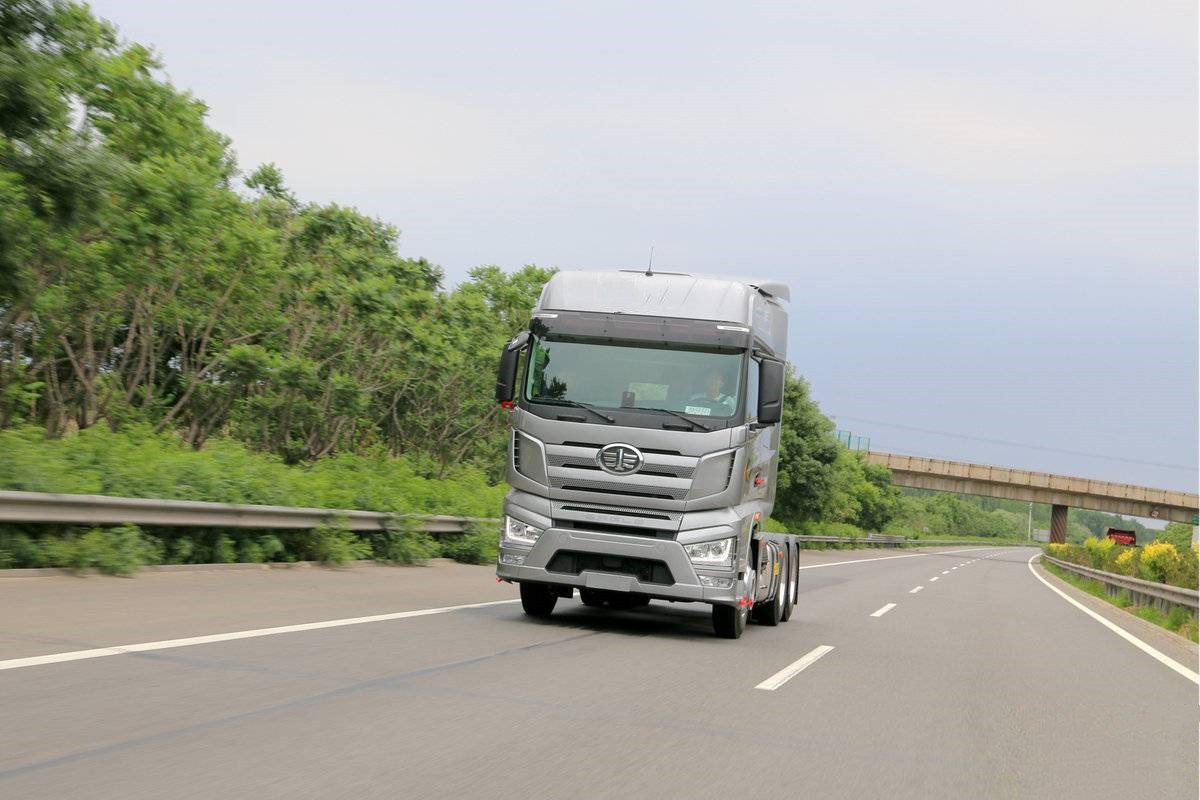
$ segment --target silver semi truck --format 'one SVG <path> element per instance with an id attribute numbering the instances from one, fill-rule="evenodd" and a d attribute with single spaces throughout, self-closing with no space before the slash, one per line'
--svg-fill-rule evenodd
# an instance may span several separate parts
<path id="1" fill-rule="evenodd" d="M 497 375 L 497 400 L 512 412 L 506 497 L 497 571 L 499 579 L 518 583 L 524 612 L 539 617 L 550 615 L 559 597 L 571 597 L 577 588 L 585 605 L 631 608 L 656 599 L 710 603 L 714 630 L 720 637 L 739 638 L 749 618 L 771 627 L 789 619 L 796 599 L 797 543 L 791 536 L 763 532 L 774 502 L 785 370 L 788 289 L 783 283 L 648 271 L 569 271 L 556 273 L 544 287 L 528 328 L 505 346 Z"/>

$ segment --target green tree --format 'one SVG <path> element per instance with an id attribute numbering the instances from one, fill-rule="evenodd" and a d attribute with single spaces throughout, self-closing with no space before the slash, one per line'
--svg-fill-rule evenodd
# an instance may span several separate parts
<path id="1" fill-rule="evenodd" d="M 1194 527 L 1184 523 L 1173 522 L 1168 524 L 1164 530 L 1156 534 L 1155 539 L 1169 542 L 1179 548 L 1182 553 L 1188 553 L 1192 545 Z M 1144 541 L 1139 536 L 1139 542 L 1150 541 L 1148 536 Z"/>
<path id="2" fill-rule="evenodd" d="M 833 466 L 838 459 L 839 447 L 833 435 L 834 426 L 811 398 L 808 383 L 789 369 L 786 379 L 780 441 L 780 455 L 774 516 L 786 525 L 794 526 L 806 521 L 821 519 L 830 506 L 834 483 Z"/>

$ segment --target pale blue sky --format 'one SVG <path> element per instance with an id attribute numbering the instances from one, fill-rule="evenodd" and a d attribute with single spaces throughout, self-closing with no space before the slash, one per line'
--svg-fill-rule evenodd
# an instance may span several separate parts
<path id="1" fill-rule="evenodd" d="M 882 449 L 1194 490 L 1197 482 L 1197 20 L 1194 2 L 1067 2 L 659 3 L 432 3 L 101 0 L 93 7 L 131 39 L 158 47 L 173 81 L 209 103 L 213 126 L 231 136 L 244 169 L 274 160 L 304 200 L 350 204 L 402 228 L 401 252 L 440 263 L 453 283 L 474 265 L 586 267 L 642 266 L 652 243 L 661 268 L 782 277 L 793 285 L 791 356 L 826 412 Z"/>

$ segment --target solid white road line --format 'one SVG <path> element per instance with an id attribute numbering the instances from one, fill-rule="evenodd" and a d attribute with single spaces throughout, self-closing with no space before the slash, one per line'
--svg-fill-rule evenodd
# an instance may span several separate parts
<path id="1" fill-rule="evenodd" d="M 909 594 L 915 594 L 923 590 L 924 586 L 920 585 L 910 590 Z"/>
<path id="2" fill-rule="evenodd" d="M 1039 581 L 1073 605 L 1136 647 L 1191 681 L 1200 685 L 1200 675 L 1174 660 L 1101 615 L 1090 609 L 1053 585 L 1036 572 L 1032 562 L 1042 554 L 1036 552 L 1027 563 L 1029 570 Z"/>
<path id="3" fill-rule="evenodd" d="M 896 607 L 897 603 L 890 603 L 885 605 L 870 615 L 872 617 L 880 617 L 887 613 L 891 610 Z"/>
<path id="4" fill-rule="evenodd" d="M 851 564 L 865 563 L 875 561 L 905 558 L 922 557 L 931 554 L 923 553 L 882 557 L 877 557 L 845 561 L 833 562 L 802 566 L 797 568 L 801 570 L 820 568 Z"/>
<path id="5" fill-rule="evenodd" d="M 0 670 L 6 670 L 48 664 L 176 648 L 197 645 L 307 631 L 449 613 L 453 611 L 513 603 L 519 600 L 513 599 L 417 610 L 334 620 L 231 632 L 225 633 L 68 652 L 0 661 Z"/>
<path id="6" fill-rule="evenodd" d="M 832 645 L 820 645 L 799 659 L 760 683 L 754 688 L 770 691 L 774 691 L 829 652 L 835 649 Z"/>

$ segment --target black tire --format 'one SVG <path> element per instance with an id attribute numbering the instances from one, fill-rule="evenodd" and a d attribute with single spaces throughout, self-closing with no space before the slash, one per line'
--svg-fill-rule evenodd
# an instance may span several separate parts
<path id="1" fill-rule="evenodd" d="M 782 620 L 783 609 L 785 604 L 787 570 L 786 572 L 786 563 L 780 566 L 781 577 L 779 586 L 774 596 L 770 602 L 765 604 L 756 604 L 754 608 L 754 618 L 757 623 L 770 627 L 777 626 Z M 780 555 L 786 560 L 786 556 Z"/>
<path id="2" fill-rule="evenodd" d="M 718 637 L 730 639 L 738 639 L 745 629 L 749 612 L 748 607 L 737 605 L 723 605 L 717 604 L 713 606 L 712 618 L 714 631 Z"/>
<path id="3" fill-rule="evenodd" d="M 526 615 L 539 618 L 545 618 L 550 616 L 556 604 L 558 597 L 551 587 L 545 584 L 526 582 L 521 582 L 520 587 L 520 596 L 523 609 Z"/>
<path id="4" fill-rule="evenodd" d="M 797 552 L 794 548 L 789 551 L 789 560 L 787 574 L 788 576 L 786 590 L 787 589 L 786 599 L 781 618 L 782 623 L 788 621 L 791 617 L 796 604 L 796 598 L 798 587 L 798 563 Z"/>
<path id="5" fill-rule="evenodd" d="M 602 608 L 605 604 L 605 598 L 599 591 L 592 589 L 581 588 L 579 594 L 581 602 L 586 606 L 594 608 Z"/>

